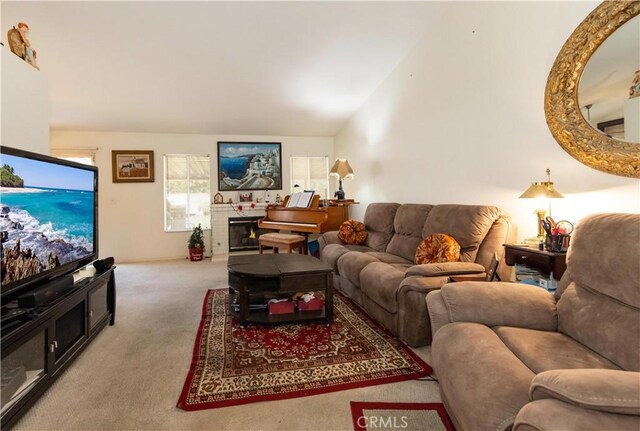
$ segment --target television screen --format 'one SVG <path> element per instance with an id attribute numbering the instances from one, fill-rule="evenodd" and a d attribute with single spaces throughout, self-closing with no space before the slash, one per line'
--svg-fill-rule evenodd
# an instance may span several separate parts
<path id="1" fill-rule="evenodd" d="M 2 147 L 0 166 L 1 193 L 0 198 L 0 234 L 2 258 L 1 286 L 3 295 L 39 280 L 75 270 L 95 259 L 97 255 L 96 219 L 97 215 L 97 168 L 50 157 Z"/>

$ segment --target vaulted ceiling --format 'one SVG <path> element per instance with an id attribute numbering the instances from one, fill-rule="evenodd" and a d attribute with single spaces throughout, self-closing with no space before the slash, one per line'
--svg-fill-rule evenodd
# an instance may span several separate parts
<path id="1" fill-rule="evenodd" d="M 39 67 L 49 82 L 52 129 L 176 133 L 255 134 L 301 136 L 334 136 L 423 35 L 430 21 L 437 18 L 429 2 L 39 2 L 1 2 L 3 42 L 9 29 L 19 21 L 30 25 L 30 40 L 37 53 Z"/>

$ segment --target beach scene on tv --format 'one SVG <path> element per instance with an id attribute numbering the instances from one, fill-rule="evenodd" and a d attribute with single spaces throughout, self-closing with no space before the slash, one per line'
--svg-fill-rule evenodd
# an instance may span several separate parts
<path id="1" fill-rule="evenodd" d="M 90 256 L 94 249 L 94 175 L 92 171 L 35 160 L 3 154 L 0 161 L 0 225 L 2 285 L 21 280 L 47 270 Z"/>
<path id="2" fill-rule="evenodd" d="M 218 149 L 219 171 L 219 190 L 254 190 L 281 189 L 280 143 L 219 143 Z"/>

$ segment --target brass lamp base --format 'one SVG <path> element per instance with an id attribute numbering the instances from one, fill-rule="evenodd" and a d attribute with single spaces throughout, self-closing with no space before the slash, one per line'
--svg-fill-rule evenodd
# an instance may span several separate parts
<path id="1" fill-rule="evenodd" d="M 538 233 L 537 237 L 542 240 L 544 240 L 546 236 L 546 233 L 543 227 L 543 223 L 542 223 L 545 219 L 546 210 L 539 209 L 534 211 L 537 216 L 538 222 Z"/>

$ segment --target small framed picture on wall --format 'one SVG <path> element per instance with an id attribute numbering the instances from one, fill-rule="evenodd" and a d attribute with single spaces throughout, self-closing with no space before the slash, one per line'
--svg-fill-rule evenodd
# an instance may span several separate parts
<path id="1" fill-rule="evenodd" d="M 112 177 L 114 183 L 151 182 L 154 182 L 154 151 L 114 150 L 112 153 Z"/>

